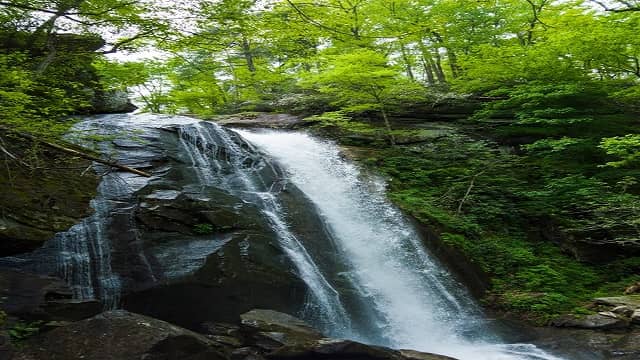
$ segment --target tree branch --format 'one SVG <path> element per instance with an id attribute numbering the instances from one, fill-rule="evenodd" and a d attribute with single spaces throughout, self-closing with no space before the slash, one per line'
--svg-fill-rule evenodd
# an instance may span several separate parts
<path id="1" fill-rule="evenodd" d="M 471 192 L 475 184 L 476 179 L 485 172 L 487 171 L 485 170 L 482 171 L 474 175 L 471 180 L 466 192 L 462 199 L 461 199 L 458 207 L 456 213 L 457 217 L 461 213 L 463 205 L 467 199 Z"/>
<path id="2" fill-rule="evenodd" d="M 155 31 L 151 30 L 147 30 L 139 33 L 131 37 L 124 39 L 121 40 L 115 43 L 111 48 L 111 49 L 101 52 L 101 54 L 109 54 L 114 53 L 118 51 L 124 46 L 133 42 L 137 40 L 152 34 Z"/>
<path id="3" fill-rule="evenodd" d="M 40 139 L 30 134 L 16 131 L 0 125 L 0 130 L 7 131 L 26 139 L 38 142 L 48 147 L 70 154 L 89 160 L 97 162 L 110 167 L 142 176 L 147 177 L 151 177 L 150 173 L 119 164 L 114 161 L 104 159 L 76 150 Z"/>

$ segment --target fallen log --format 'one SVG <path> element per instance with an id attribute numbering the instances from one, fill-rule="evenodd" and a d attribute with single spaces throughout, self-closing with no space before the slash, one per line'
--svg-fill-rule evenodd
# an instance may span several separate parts
<path id="1" fill-rule="evenodd" d="M 103 159 L 97 156 L 92 155 L 73 149 L 38 138 L 30 134 L 16 131 L 0 125 L 0 130 L 5 130 L 23 138 L 38 142 L 48 147 L 70 154 L 89 160 L 97 162 L 107 166 L 146 177 L 151 177 L 150 173 L 126 166 L 110 160 Z"/>

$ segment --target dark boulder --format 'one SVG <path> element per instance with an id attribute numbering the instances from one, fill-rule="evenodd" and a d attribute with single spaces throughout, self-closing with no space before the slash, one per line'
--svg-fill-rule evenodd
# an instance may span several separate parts
<path id="1" fill-rule="evenodd" d="M 273 359 L 288 359 L 292 360 L 317 359 L 323 359 L 330 360 L 334 359 L 355 360 L 407 360 L 411 359 L 432 360 L 455 360 L 452 358 L 444 356 L 414 351 L 406 351 L 404 352 L 382 347 L 367 345 L 353 341 L 336 339 L 321 339 L 302 346 L 284 346 L 268 354 L 266 358 Z"/>
<path id="2" fill-rule="evenodd" d="M 552 321 L 551 325 L 558 327 L 607 330 L 614 329 L 621 329 L 628 328 L 630 324 L 629 320 L 612 312 L 601 312 L 601 313 L 589 315 L 582 317 L 578 317 L 570 315 L 563 316 Z"/>
<path id="3" fill-rule="evenodd" d="M 124 296 L 122 305 L 126 309 L 156 317 L 196 330 L 202 322 L 211 321 L 235 322 L 239 314 L 256 307 L 270 307 L 283 311 L 296 312 L 304 301 L 306 290 L 304 283 L 292 272 L 287 269 L 286 260 L 274 243 L 264 235 L 238 233 L 217 250 L 205 258 L 201 266 L 194 269 L 192 273 L 160 283 L 153 283 L 145 289 L 132 291 Z M 163 271 L 170 270 L 167 259 L 163 259 Z"/>
<path id="4" fill-rule="evenodd" d="M 319 333 L 300 320 L 288 315 L 268 310 L 255 310 L 242 315 L 242 325 L 238 327 L 226 324 L 208 324 L 209 330 L 207 335 L 198 334 L 163 321 L 121 310 L 108 312 L 43 333 L 27 340 L 15 350 L 14 360 L 70 360 L 81 359 L 104 360 L 137 360 L 141 359 L 164 360 L 182 359 L 191 360 L 326 359 L 375 360 L 453 360 L 448 357 L 408 350 L 399 351 L 350 341 L 325 338 Z"/>
<path id="5" fill-rule="evenodd" d="M 114 91 L 96 91 L 93 97 L 92 104 L 92 112 L 98 114 L 105 114 L 128 113 L 132 112 L 138 109 L 131 101 L 127 92 L 116 90 Z"/>
<path id="6" fill-rule="evenodd" d="M 38 359 L 61 360 L 85 359 L 100 360 L 138 360 L 142 359 L 157 360 L 181 359 L 198 360 L 218 360 L 229 359 L 223 347 L 201 335 L 156 319 L 123 311 L 110 311 L 92 318 L 61 327 L 30 339 L 23 344 L 14 357 L 15 360 L 34 360 Z"/>
<path id="7" fill-rule="evenodd" d="M 425 360 L 449 360 L 453 358 L 432 354 L 405 350 L 399 351 L 377 346 L 367 345 L 353 341 L 327 338 L 301 320 L 289 315 L 270 310 L 254 310 L 241 315 L 241 330 L 245 333 L 246 345 L 259 349 L 267 359 L 332 359 L 371 360 L 375 359 L 394 360 L 420 359 Z"/>
<path id="8" fill-rule="evenodd" d="M 56 321 L 76 321 L 94 316 L 102 311 L 102 305 L 97 301 L 85 301 L 73 300 L 69 287 L 59 279 L 50 277 L 7 270 L 1 270 L 0 275 L 0 306 L 7 314 L 29 320 Z"/>

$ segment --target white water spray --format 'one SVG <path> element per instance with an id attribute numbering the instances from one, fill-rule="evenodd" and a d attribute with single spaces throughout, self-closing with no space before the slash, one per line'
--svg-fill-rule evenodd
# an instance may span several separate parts
<path id="1" fill-rule="evenodd" d="M 241 135 L 277 161 L 289 174 L 290 180 L 313 202 L 347 261 L 348 273 L 344 275 L 352 281 L 361 298 L 370 303 L 378 314 L 367 334 L 360 334 L 365 339 L 385 338 L 384 344 L 397 348 L 408 348 L 443 354 L 469 360 L 532 359 L 558 359 L 531 345 L 523 344 L 500 344 L 500 340 L 490 332 L 479 309 L 460 284 L 456 283 L 447 271 L 425 250 L 417 233 L 400 212 L 384 198 L 384 184 L 367 182 L 357 167 L 341 158 L 339 149 L 335 144 L 318 140 L 306 134 L 269 131 L 263 132 L 238 131 Z"/>

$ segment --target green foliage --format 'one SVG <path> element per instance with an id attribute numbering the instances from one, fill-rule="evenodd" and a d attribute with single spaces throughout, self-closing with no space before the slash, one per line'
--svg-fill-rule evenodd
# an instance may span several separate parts
<path id="1" fill-rule="evenodd" d="M 43 323 L 42 321 L 28 322 L 21 322 L 16 323 L 8 329 L 8 333 L 12 341 L 19 342 L 24 340 L 38 333 Z"/>
<path id="2" fill-rule="evenodd" d="M 566 150 L 569 147 L 580 143 L 579 139 L 570 138 L 565 136 L 559 139 L 545 139 L 539 140 L 531 144 L 527 144 L 522 146 L 523 149 L 529 151 L 541 153 L 544 152 L 555 153 Z"/>
<path id="3" fill-rule="evenodd" d="M 195 224 L 193 227 L 193 232 L 197 234 L 204 235 L 210 234 L 214 232 L 214 228 L 212 224 L 206 223 L 201 223 L 199 224 Z"/>
<path id="4" fill-rule="evenodd" d="M 541 140 L 530 145 L 527 152 L 516 155 L 498 150 L 495 143 L 474 139 L 458 133 L 437 137 L 421 145 L 376 150 L 367 155 L 367 163 L 389 175 L 389 194 L 392 200 L 423 222 L 440 231 L 444 243 L 461 251 L 492 278 L 492 287 L 486 301 L 493 306 L 518 313 L 536 322 L 543 323 L 559 314 L 578 310 L 593 297 L 618 294 L 636 278 L 639 270 L 637 258 L 615 261 L 600 267 L 582 263 L 536 233 L 555 231 L 556 236 L 594 241 L 633 242 L 638 238 L 640 200 L 632 182 L 622 174 L 601 173 L 607 169 L 599 167 L 597 162 L 585 163 L 576 155 L 597 145 L 583 139 L 566 138 Z M 622 180 L 627 189 L 622 191 L 619 184 Z"/>
<path id="5" fill-rule="evenodd" d="M 314 123 L 318 126 L 323 127 L 336 127 L 343 131 L 369 135 L 377 133 L 379 129 L 369 124 L 358 121 L 354 121 L 353 118 L 348 115 L 346 111 L 336 111 L 332 112 L 325 112 L 320 115 L 316 115 L 305 118 L 304 121 Z"/>
<path id="6" fill-rule="evenodd" d="M 69 81 L 56 83 L 56 74 L 39 75 L 30 68 L 31 58 L 26 54 L 17 52 L 6 55 L 0 53 L 0 122 L 17 130 L 33 133 L 45 137 L 57 136 L 65 132 L 72 123 L 63 121 L 71 114 L 83 111 L 89 105 L 88 100 L 89 96 L 82 88 L 81 84 Z M 59 76 L 66 76 L 65 72 Z"/>
<path id="7" fill-rule="evenodd" d="M 496 96 L 503 96 L 507 98 L 490 103 L 481 111 L 475 114 L 475 119 L 480 120 L 500 116 L 513 117 L 518 124 L 549 126 L 573 125 L 577 123 L 593 121 L 596 114 L 605 112 L 608 108 L 607 93 L 598 84 L 579 82 L 559 84 L 551 84 L 538 81 L 512 87 L 495 90 L 489 94 Z"/>
<path id="8" fill-rule="evenodd" d="M 601 139 L 600 148 L 604 149 L 608 155 L 611 155 L 622 159 L 617 161 L 607 163 L 606 165 L 615 167 L 626 166 L 630 166 L 637 163 L 640 159 L 640 135 L 634 134 L 626 134 L 628 135 L 617 137 L 607 138 Z"/>

